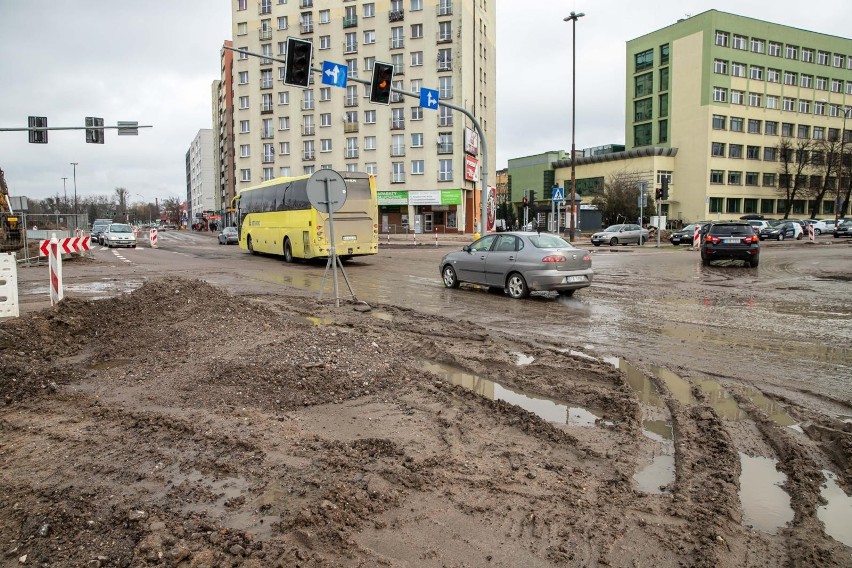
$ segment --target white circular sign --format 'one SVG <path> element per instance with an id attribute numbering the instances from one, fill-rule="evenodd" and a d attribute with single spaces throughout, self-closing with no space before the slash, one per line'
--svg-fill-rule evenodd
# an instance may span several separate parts
<path id="1" fill-rule="evenodd" d="M 340 209 L 346 201 L 346 183 L 339 173 L 330 169 L 320 169 L 314 173 L 308 181 L 306 187 L 307 196 L 312 206 L 322 213 L 332 213 Z"/>

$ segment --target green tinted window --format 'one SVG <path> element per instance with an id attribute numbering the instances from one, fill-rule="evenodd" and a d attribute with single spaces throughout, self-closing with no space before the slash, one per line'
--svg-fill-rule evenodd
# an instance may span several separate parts
<path id="1" fill-rule="evenodd" d="M 635 71 L 640 71 L 649 68 L 653 66 L 653 62 L 654 50 L 650 49 L 640 53 L 635 54 Z"/>
<path id="2" fill-rule="evenodd" d="M 634 97 L 643 97 L 649 95 L 653 92 L 653 73 L 649 72 L 635 77 L 634 82 L 635 82 Z"/>

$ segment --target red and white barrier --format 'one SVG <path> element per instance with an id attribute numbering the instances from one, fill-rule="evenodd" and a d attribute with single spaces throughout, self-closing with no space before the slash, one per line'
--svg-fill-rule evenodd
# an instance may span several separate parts
<path id="1" fill-rule="evenodd" d="M 80 237 L 65 237 L 61 239 L 57 239 L 59 250 L 61 254 L 65 254 L 76 253 L 90 250 L 90 236 L 84 236 Z M 54 233 L 52 240 L 41 240 L 39 248 L 40 256 L 47 256 L 50 254 L 49 249 L 52 242 L 56 238 Z"/>
<path id="2" fill-rule="evenodd" d="M 2 253 L 0 256 L 0 318 L 9 317 L 19 317 L 20 313 L 19 309 L 17 275 L 16 253 Z"/>
<path id="3" fill-rule="evenodd" d="M 693 249 L 695 250 L 699 250 L 700 248 L 700 225 L 696 225 L 694 228 L 693 245 Z"/>
<path id="4" fill-rule="evenodd" d="M 152 248 L 157 248 L 158 244 L 158 230 L 155 228 L 151 228 L 149 231 L 149 243 Z"/>
<path id="5" fill-rule="evenodd" d="M 815 232 L 813 224 L 808 224 L 807 231 L 808 229 L 808 240 L 811 242 L 815 242 Z"/>
<path id="6" fill-rule="evenodd" d="M 60 247 L 60 242 L 57 238 L 54 233 L 49 242 L 49 252 L 48 259 L 50 282 L 50 297 L 51 305 L 54 305 L 63 299 L 64 295 L 62 280 L 62 253 Z"/>

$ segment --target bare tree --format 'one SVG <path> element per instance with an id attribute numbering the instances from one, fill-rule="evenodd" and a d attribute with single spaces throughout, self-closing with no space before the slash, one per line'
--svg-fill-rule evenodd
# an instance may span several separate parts
<path id="1" fill-rule="evenodd" d="M 638 203 L 638 182 L 643 181 L 649 181 L 648 186 L 649 190 L 655 185 L 650 181 L 653 176 L 651 172 L 628 171 L 623 170 L 610 175 L 604 185 L 603 191 L 595 195 L 592 200 L 592 204 L 597 206 L 601 212 L 603 222 L 608 225 L 616 223 L 629 222 L 639 218 L 640 214 Z M 654 211 L 653 193 L 648 198 L 646 211 Z"/>
<path id="2" fill-rule="evenodd" d="M 128 216 L 127 207 L 129 192 L 126 188 L 120 187 L 116 187 L 114 191 L 118 202 L 118 207 L 117 212 L 124 217 L 125 220 L 128 220 Z"/>
<path id="3" fill-rule="evenodd" d="M 811 220 L 817 217 L 820 204 L 829 192 L 836 187 L 835 182 L 839 167 L 841 144 L 838 139 L 822 139 L 814 142 L 810 160 L 811 170 L 811 181 L 805 193 L 812 202 L 810 214 Z"/>
<path id="4" fill-rule="evenodd" d="M 785 136 L 781 138 L 778 147 L 780 165 L 779 166 L 779 181 L 778 192 L 782 195 L 785 202 L 784 207 L 784 219 L 788 218 L 791 212 L 793 203 L 798 194 L 803 193 L 809 185 L 807 175 L 810 168 L 810 158 L 813 147 L 813 143 L 810 139 L 800 138 L 793 139 Z"/>
<path id="5" fill-rule="evenodd" d="M 175 224 L 179 223 L 181 216 L 181 209 L 182 201 L 177 197 L 169 197 L 162 201 L 161 205 L 169 222 Z"/>

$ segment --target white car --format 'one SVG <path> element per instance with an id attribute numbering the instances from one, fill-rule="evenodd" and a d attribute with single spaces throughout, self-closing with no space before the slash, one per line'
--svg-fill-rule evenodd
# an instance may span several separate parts
<path id="1" fill-rule="evenodd" d="M 816 219 L 807 219 L 806 222 L 814 227 L 814 234 L 817 236 L 830 231 L 834 229 L 828 229 L 825 221 Z"/>
<path id="2" fill-rule="evenodd" d="M 107 227 L 102 236 L 103 244 L 109 248 L 114 247 L 123 247 L 136 248 L 137 241 L 136 236 L 130 224 L 112 223 Z"/>

